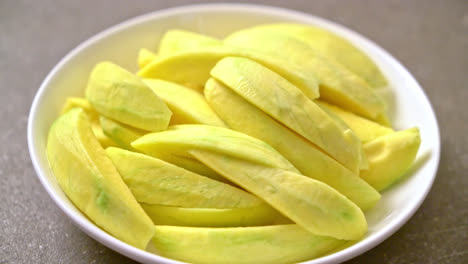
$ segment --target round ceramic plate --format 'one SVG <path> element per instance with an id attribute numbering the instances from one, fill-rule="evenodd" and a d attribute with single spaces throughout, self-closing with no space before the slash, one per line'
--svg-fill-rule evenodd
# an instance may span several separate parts
<path id="1" fill-rule="evenodd" d="M 281 22 L 295 22 L 316 25 L 327 29 L 347 39 L 364 51 L 376 62 L 389 81 L 388 91 L 392 102 L 390 111 L 392 124 L 397 129 L 403 129 L 415 126 L 420 127 L 422 142 L 416 161 L 407 178 L 383 193 L 381 201 L 372 209 L 366 212 L 369 229 L 365 238 L 350 247 L 324 257 L 305 262 L 310 264 L 339 263 L 359 255 L 380 243 L 400 228 L 417 210 L 425 198 L 434 180 L 439 162 L 440 144 L 438 125 L 432 108 L 423 90 L 412 76 L 395 58 L 371 41 L 345 27 L 315 16 L 290 10 L 264 6 L 241 4 L 207 4 L 181 7 L 153 12 L 124 22 L 102 32 L 87 40 L 74 49 L 57 64 L 44 80 L 35 97 L 31 108 L 28 125 L 28 141 L 30 154 L 34 167 L 41 182 L 54 201 L 79 228 L 98 241 L 112 249 L 135 260 L 146 263 L 181 263 L 133 247 L 113 237 L 96 226 L 77 209 L 61 190 L 48 164 L 46 153 L 47 134 L 52 122 L 56 119 L 67 96 L 83 96 L 88 76 L 95 63 L 105 60 L 110 60 L 130 70 L 136 71 L 136 57 L 140 47 L 155 49 L 163 33 L 168 29 L 179 28 L 193 31 L 221 38 L 236 30 L 259 24 Z"/>

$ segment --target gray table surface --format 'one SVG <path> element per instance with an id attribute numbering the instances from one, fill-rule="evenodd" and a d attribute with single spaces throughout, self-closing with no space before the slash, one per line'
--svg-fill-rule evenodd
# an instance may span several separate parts
<path id="1" fill-rule="evenodd" d="M 400 60 L 414 75 L 425 90 L 435 109 L 441 129 L 442 151 L 440 166 L 434 185 L 427 198 L 415 215 L 395 234 L 378 246 L 347 263 L 468 263 L 468 136 L 468 9 L 468 1 L 366 1 L 355 0 L 351 1 L 248 1 L 290 8 L 321 16 L 345 25 L 372 39 Z M 96 242 L 72 224 L 53 202 L 39 182 L 34 171 L 29 157 L 26 140 L 26 126 L 31 102 L 42 80 L 59 59 L 83 40 L 120 21 L 151 11 L 174 6 L 208 1 L 135 1 L 118 0 L 94 1 L 28 1 L 0 0 L 0 7 L 0 255 L 0 263 L 135 263 Z"/>

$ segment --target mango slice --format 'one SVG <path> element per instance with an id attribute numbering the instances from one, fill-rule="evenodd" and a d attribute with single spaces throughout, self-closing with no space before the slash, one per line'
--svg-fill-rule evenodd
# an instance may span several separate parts
<path id="1" fill-rule="evenodd" d="M 245 191 L 194 173 L 161 160 L 138 153 L 132 152 L 117 148 L 107 148 L 106 153 L 112 161 L 125 182 L 138 202 L 149 204 L 165 205 L 182 207 L 197 208 L 244 208 L 255 207 L 263 204 L 263 201 Z"/>
<path id="2" fill-rule="evenodd" d="M 380 136 L 381 136 L 395 132 L 392 128 L 384 126 L 380 124 L 359 116 L 351 112 L 341 109 L 341 108 L 323 101 L 315 101 L 319 106 L 332 112 L 344 121 L 354 132 L 359 138 L 364 143 L 372 140 Z"/>
<path id="3" fill-rule="evenodd" d="M 248 101 L 262 110 L 283 124 L 310 141 L 348 168 L 354 172 L 358 172 L 360 167 L 361 159 L 361 144 L 359 140 L 349 128 L 342 129 L 330 116 L 312 101 L 308 98 L 298 89 L 286 80 L 267 68 L 249 59 L 237 57 L 226 57 L 217 63 L 215 67 L 212 69 L 211 74 L 214 78 L 222 82 Z"/>
<path id="4" fill-rule="evenodd" d="M 263 25 L 255 27 L 256 30 L 267 31 L 272 31 L 284 33 L 296 38 L 304 42 L 309 46 L 325 56 L 333 59 L 338 62 L 368 83 L 372 87 L 377 88 L 387 86 L 387 80 L 374 62 L 364 53 L 347 40 L 325 29 L 311 25 L 293 24 L 281 23 L 283 24 L 275 24 Z"/>
<path id="5" fill-rule="evenodd" d="M 327 237 L 314 235 L 296 225 L 283 225 L 256 227 L 226 228 L 203 228 L 168 226 L 157 225 L 153 242 L 158 252 L 163 256 L 191 263 L 210 264 L 218 263 L 233 264 L 271 264 L 294 263 L 318 257 L 342 245 L 345 241 Z"/>
<path id="6" fill-rule="evenodd" d="M 153 60 L 157 57 L 157 55 L 148 49 L 143 48 L 139 50 L 138 57 L 138 65 L 140 69 L 143 68 Z"/>
<path id="7" fill-rule="evenodd" d="M 153 61 L 143 69 L 139 71 L 138 75 L 144 78 L 150 78 L 163 79 L 185 85 L 201 92 L 206 82 L 210 76 L 210 71 L 218 61 L 227 56 L 237 56 L 249 58 L 262 64 L 279 74 L 303 91 L 309 98 L 313 99 L 319 97 L 318 83 L 313 73 L 306 71 L 301 67 L 278 57 L 264 54 L 258 51 L 253 51 L 245 49 L 240 49 L 224 46 L 218 47 L 206 47 L 202 49 L 181 51 L 164 57 L 159 58 Z"/>
<path id="8" fill-rule="evenodd" d="M 363 210 L 371 208 L 380 198 L 380 194 L 362 179 L 333 159 L 319 150 L 308 141 L 298 135 L 280 124 L 262 111 L 248 102 L 224 85 L 214 79 L 210 79 L 207 83 L 205 90 L 205 96 L 208 102 L 213 109 L 224 122 L 231 128 L 262 140 L 271 145 L 289 160 L 302 174 L 330 185 L 359 206 Z"/>
<path id="9" fill-rule="evenodd" d="M 117 144 L 105 134 L 100 124 L 99 119 L 99 114 L 89 103 L 85 98 L 75 97 L 68 97 L 62 109 L 62 114 L 63 114 L 74 108 L 78 107 L 83 109 L 89 118 L 90 120 L 92 129 L 94 134 L 98 140 L 101 146 L 104 148 L 112 146 L 117 146 Z"/>
<path id="10" fill-rule="evenodd" d="M 138 139 L 132 143 L 133 147 L 152 157 L 154 153 L 164 152 L 177 153 L 182 155 L 191 149 L 202 149 L 226 154 L 232 156 L 266 165 L 280 168 L 291 171 L 298 172 L 296 168 L 286 159 L 273 148 L 269 145 L 262 141 L 244 134 L 226 128 L 203 125 L 178 125 L 172 127 L 168 130 L 160 132 L 148 134 Z"/>
<path id="11" fill-rule="evenodd" d="M 361 172 L 360 176 L 376 189 L 380 191 L 390 186 L 404 176 L 405 172 L 409 169 L 415 158 L 419 148 L 421 140 L 418 128 L 412 128 L 392 133 L 381 136 L 365 144 L 364 145 L 364 150 L 368 158 L 369 164 L 369 169 Z"/>
<path id="12" fill-rule="evenodd" d="M 149 87 L 166 103 L 173 114 L 171 120 L 170 124 L 202 124 L 225 127 L 224 123 L 208 105 L 204 96 L 196 92 L 192 89 L 167 81 L 156 79 L 143 79 L 143 82 Z"/>
<path id="13" fill-rule="evenodd" d="M 178 52 L 188 50 L 193 50 L 206 47 L 215 46 L 219 46 L 223 45 L 222 41 L 211 37 L 193 32 L 188 31 L 179 29 L 173 29 L 167 31 L 163 36 L 159 44 L 159 54 L 162 56 L 167 56 Z"/>
<path id="14" fill-rule="evenodd" d="M 103 133 L 113 141 L 117 145 L 122 148 L 129 150 L 133 150 L 133 148 L 130 143 L 149 132 L 134 128 L 126 125 L 105 117 L 104 116 L 100 116 L 99 120 Z"/>
<path id="15" fill-rule="evenodd" d="M 86 92 L 86 97 L 91 105 L 101 114 L 112 119 L 137 128 L 150 131 L 158 131 L 166 129 L 172 114 L 166 104 L 148 87 L 138 77 L 124 69 L 110 62 L 101 62 L 96 65 L 91 73 Z"/>
<path id="16" fill-rule="evenodd" d="M 343 108 L 368 118 L 377 119 L 381 116 L 386 116 L 386 107 L 384 101 L 378 95 L 368 84 L 338 63 L 324 57 L 306 44 L 286 34 L 279 32 L 264 31 L 253 28 L 235 32 L 224 40 L 226 44 L 242 48 L 248 48 L 261 51 L 271 55 L 276 55 L 293 63 L 298 64 L 311 73 L 315 74 L 319 80 L 320 84 L 320 97 Z"/>
<path id="17" fill-rule="evenodd" d="M 152 222 L 135 199 L 93 134 L 89 120 L 83 109 L 75 108 L 60 116 L 50 128 L 47 145 L 47 154 L 51 168 L 62 190 L 77 207 L 98 226 L 117 238 L 137 248 L 144 249 L 154 234 L 154 227 Z"/>
<path id="18" fill-rule="evenodd" d="M 159 225 L 187 226 L 196 227 L 233 227 L 269 225 L 279 223 L 291 223 L 291 221 L 280 214 L 265 203 L 255 207 L 245 208 L 225 208 L 221 209 L 215 208 L 186 208 L 161 205 L 152 205 L 141 203 L 141 206 L 154 222 Z"/>
<path id="19" fill-rule="evenodd" d="M 201 150 L 192 150 L 188 152 L 203 163 L 242 187 L 261 198 L 273 207 L 302 227 L 314 234 L 334 237 L 338 239 L 355 240 L 362 238 L 367 230 L 367 223 L 364 215 L 358 206 L 327 184 L 296 173 L 251 162 L 223 154 Z"/>

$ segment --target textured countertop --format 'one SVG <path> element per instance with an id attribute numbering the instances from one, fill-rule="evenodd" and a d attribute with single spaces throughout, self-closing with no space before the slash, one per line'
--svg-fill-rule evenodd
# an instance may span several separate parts
<path id="1" fill-rule="evenodd" d="M 248 1 L 291 8 L 326 18 L 348 26 L 373 40 L 392 54 L 405 65 L 421 84 L 435 109 L 441 129 L 442 145 L 441 162 L 435 183 L 427 198 L 415 215 L 395 234 L 378 246 L 347 263 L 468 263 L 468 107 L 468 2 L 464 0 L 440 1 L 291 1 Z M 60 58 L 82 41 L 110 26 L 129 18 L 151 11 L 174 6 L 209 1 L 129 1 L 125 0 L 87 1 L 29 1 L 1 0 L 0 5 L 0 253 L 0 263 L 135 263 L 103 246 L 75 227 L 53 202 L 37 179 L 29 157 L 26 139 L 26 126 L 31 102 L 42 80 Z"/>

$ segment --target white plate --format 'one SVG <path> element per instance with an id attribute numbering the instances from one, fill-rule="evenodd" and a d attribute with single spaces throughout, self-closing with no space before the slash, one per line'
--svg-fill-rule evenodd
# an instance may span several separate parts
<path id="1" fill-rule="evenodd" d="M 142 47 L 154 49 L 163 33 L 168 29 L 179 28 L 191 30 L 221 38 L 233 31 L 257 24 L 279 22 L 297 22 L 318 25 L 334 32 L 349 40 L 366 52 L 379 66 L 389 81 L 394 101 L 391 114 L 393 124 L 398 130 L 415 126 L 420 127 L 422 142 L 415 166 L 407 179 L 383 193 L 381 201 L 371 210 L 366 213 L 369 226 L 369 231 L 363 240 L 344 250 L 321 258 L 306 262 L 310 264 L 343 262 L 365 252 L 383 241 L 400 228 L 418 209 L 430 189 L 435 177 L 439 161 L 440 149 L 439 129 L 434 112 L 423 90 L 409 72 L 393 57 L 377 45 L 358 34 L 342 26 L 318 17 L 294 11 L 264 6 L 241 4 L 209 4 L 180 7 L 153 12 L 124 22 L 102 32 L 82 43 L 62 59 L 45 78 L 35 97 L 31 108 L 28 125 L 28 141 L 31 158 L 39 179 L 56 204 L 66 213 L 79 228 L 98 241 L 112 249 L 135 260 L 146 263 L 181 263 L 133 247 L 111 236 L 93 224 L 75 207 L 60 189 L 50 168 L 46 156 L 46 143 L 49 127 L 58 116 L 61 108 L 67 96 L 82 96 L 90 71 L 96 62 L 110 60 L 130 70 L 136 70 L 137 50 Z"/>

